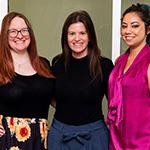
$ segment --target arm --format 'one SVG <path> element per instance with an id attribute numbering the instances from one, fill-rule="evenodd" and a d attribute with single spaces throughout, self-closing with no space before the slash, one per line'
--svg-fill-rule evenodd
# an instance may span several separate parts
<path id="1" fill-rule="evenodd" d="M 109 59 L 107 59 L 107 63 L 105 65 L 105 73 L 103 77 L 105 78 L 105 86 L 106 84 L 105 88 L 106 86 L 105 90 L 105 94 L 107 99 L 108 99 L 108 85 L 109 77 L 111 72 L 114 67 L 114 66 L 113 62 Z M 104 64 L 103 63 L 103 65 L 104 65 Z"/>
<path id="2" fill-rule="evenodd" d="M 147 79 L 148 77 L 148 86 L 150 91 L 150 63 L 148 67 L 148 72 L 147 77 L 148 75 Z"/>
<path id="3" fill-rule="evenodd" d="M 50 104 L 53 108 L 56 108 L 56 101 L 54 97 L 53 97 Z"/>

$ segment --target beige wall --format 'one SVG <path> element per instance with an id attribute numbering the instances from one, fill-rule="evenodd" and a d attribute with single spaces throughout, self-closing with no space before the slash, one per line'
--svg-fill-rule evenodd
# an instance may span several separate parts
<path id="1" fill-rule="evenodd" d="M 111 58 L 111 0 L 105 0 L 107 1 L 99 0 L 94 0 L 94 2 L 90 0 L 9 0 L 9 11 L 18 11 L 23 13 L 28 17 L 32 24 L 36 35 L 37 43 L 40 54 L 47 57 L 51 60 L 54 55 L 61 52 L 60 39 L 61 31 L 63 23 L 66 18 L 72 11 L 80 9 L 84 9 L 88 11 L 92 18 L 96 28 L 99 46 L 101 49 L 102 47 L 102 53 L 107 56 Z"/>

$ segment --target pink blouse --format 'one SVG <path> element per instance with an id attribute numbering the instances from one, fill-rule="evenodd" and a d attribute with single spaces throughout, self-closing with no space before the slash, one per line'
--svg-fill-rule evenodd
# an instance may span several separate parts
<path id="1" fill-rule="evenodd" d="M 128 49 L 124 54 L 120 56 L 110 76 L 109 81 L 109 96 L 108 117 L 108 121 L 110 129 L 110 150 L 150 150 L 150 90 L 148 89 L 147 70 L 150 63 L 150 48 L 147 44 L 141 50 L 127 71 L 123 73 L 124 68 L 126 64 L 129 53 Z"/>

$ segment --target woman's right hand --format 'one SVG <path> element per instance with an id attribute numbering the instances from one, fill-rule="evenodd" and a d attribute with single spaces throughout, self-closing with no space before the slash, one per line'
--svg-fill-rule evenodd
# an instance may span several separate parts
<path id="1" fill-rule="evenodd" d="M 5 134 L 5 130 L 3 126 L 1 124 L 0 127 L 0 137 L 1 137 Z"/>

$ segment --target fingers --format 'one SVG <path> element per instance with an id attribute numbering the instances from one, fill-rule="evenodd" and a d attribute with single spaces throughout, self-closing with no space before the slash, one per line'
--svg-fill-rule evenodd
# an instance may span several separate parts
<path id="1" fill-rule="evenodd" d="M 1 137 L 5 134 L 5 130 L 1 124 L 0 126 L 0 137 Z"/>

